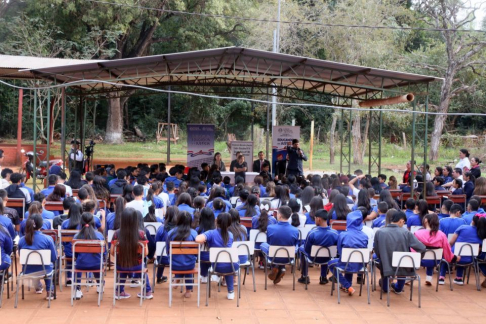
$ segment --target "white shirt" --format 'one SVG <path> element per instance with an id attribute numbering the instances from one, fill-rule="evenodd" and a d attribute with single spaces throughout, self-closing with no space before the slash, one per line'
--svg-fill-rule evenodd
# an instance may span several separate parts
<path id="1" fill-rule="evenodd" d="M 72 188 L 64 183 L 58 183 L 62 185 L 66 188 L 66 196 L 68 197 L 72 197 L 73 195 Z"/>
<path id="2" fill-rule="evenodd" d="M 11 184 L 5 179 L 1 179 L 0 182 L 0 189 L 4 189 L 8 187 Z"/>
<path id="3" fill-rule="evenodd" d="M 375 233 L 372 228 L 371 228 L 367 226 L 363 225 L 362 232 L 364 232 L 368 237 L 368 249 L 371 251 L 373 248 L 374 239 Z"/>
<path id="4" fill-rule="evenodd" d="M 142 200 L 134 200 L 126 204 L 127 209 L 128 207 L 133 208 L 138 211 L 143 215 L 141 216 L 145 216 L 144 213 L 144 201 Z"/>
<path id="5" fill-rule="evenodd" d="M 304 214 L 299 214 L 299 218 L 300 224 L 299 228 L 304 228 L 307 218 Z"/>
<path id="6" fill-rule="evenodd" d="M 459 160 L 455 167 L 458 168 L 460 168 L 463 172 L 464 167 L 467 167 L 467 169 L 471 169 L 471 165 L 468 157 L 466 157 L 464 158 Z"/>
<path id="7" fill-rule="evenodd" d="M 78 150 L 74 153 L 73 151 L 70 155 L 70 159 L 73 160 L 80 162 L 83 161 L 83 156 L 84 156 L 82 152 L 79 150 Z"/>
<path id="8" fill-rule="evenodd" d="M 164 206 L 164 210 L 171 205 L 170 202 L 169 195 L 167 193 L 163 192 L 161 192 L 158 196 L 162 201 Z"/>

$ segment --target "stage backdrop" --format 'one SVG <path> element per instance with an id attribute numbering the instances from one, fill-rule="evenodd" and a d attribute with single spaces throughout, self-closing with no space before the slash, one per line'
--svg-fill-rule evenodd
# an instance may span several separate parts
<path id="1" fill-rule="evenodd" d="M 232 141 L 231 144 L 231 161 L 235 159 L 236 159 L 236 152 L 241 152 L 244 156 L 248 166 L 248 168 L 247 172 L 252 172 L 253 160 L 253 142 L 251 141 Z"/>
<path id="2" fill-rule="evenodd" d="M 201 164 L 205 162 L 211 165 L 213 161 L 214 149 L 215 129 L 215 125 L 199 124 L 187 124 L 187 165 L 190 167 L 198 167 L 198 169 L 201 169 Z"/>
<path id="3" fill-rule="evenodd" d="M 274 126 L 272 132 L 272 172 L 275 176 L 277 172 L 277 161 L 285 161 L 287 154 L 286 148 L 288 144 L 288 142 L 292 142 L 293 139 L 300 139 L 300 126 Z"/>

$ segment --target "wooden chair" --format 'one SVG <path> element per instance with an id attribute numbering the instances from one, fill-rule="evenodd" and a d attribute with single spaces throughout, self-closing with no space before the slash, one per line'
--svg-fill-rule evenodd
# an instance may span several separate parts
<path id="1" fill-rule="evenodd" d="M 390 189 L 389 191 L 392 197 L 393 198 L 395 199 L 400 197 L 402 194 L 402 190 L 400 189 Z"/>
<path id="2" fill-rule="evenodd" d="M 68 286 L 67 283 L 67 272 L 71 272 L 71 269 L 67 266 L 68 262 L 72 262 L 72 257 L 66 257 L 64 250 L 64 244 L 68 243 L 72 243 L 74 237 L 80 230 L 58 230 L 59 238 L 58 240 L 59 244 L 60 253 L 59 262 L 59 283 L 60 291 L 62 292 L 63 283 L 61 285 L 62 279 L 62 273 L 65 273 L 64 280 L 64 285 Z"/>
<path id="3" fill-rule="evenodd" d="M 115 203 L 115 202 L 117 198 L 123 196 L 120 194 L 110 194 L 109 202 L 111 203 Z"/>
<path id="4" fill-rule="evenodd" d="M 244 226 L 248 229 L 251 229 L 252 227 L 252 218 L 250 217 L 243 217 L 241 218 L 240 219 L 240 224 Z"/>
<path id="5" fill-rule="evenodd" d="M 79 189 L 72 189 L 73 197 L 78 197 L 78 195 Z"/>
<path id="6" fill-rule="evenodd" d="M 460 204 L 464 209 L 466 206 L 466 201 L 467 199 L 465 194 L 463 195 L 455 195 L 449 194 L 447 197 L 447 199 L 452 201 L 455 204 Z"/>
<path id="7" fill-rule="evenodd" d="M 172 301 L 172 287 L 181 287 L 190 285 L 193 286 L 197 286 L 197 304 L 199 308 L 200 302 L 200 263 L 196 262 L 195 268 L 191 270 L 173 270 L 171 266 L 169 266 L 169 307 L 171 307 Z M 200 260 L 201 245 L 197 243 L 191 242 L 170 242 L 169 264 L 172 265 L 172 259 L 174 255 L 197 255 L 197 260 Z M 196 278 L 193 278 L 194 283 L 186 283 L 185 277 L 181 278 L 179 283 L 173 282 L 172 274 L 183 275 L 196 275 Z M 210 285 L 210 281 L 208 279 L 208 285 Z"/>
<path id="8" fill-rule="evenodd" d="M 59 202 L 49 201 L 45 203 L 45 207 L 44 208 L 49 211 L 57 211 L 61 213 L 61 215 L 64 211 L 63 206 L 63 202 Z"/>
<path id="9" fill-rule="evenodd" d="M 6 205 L 6 207 L 18 209 L 22 208 L 22 217 L 24 217 L 25 213 L 25 199 L 23 198 L 8 198 Z"/>
<path id="10" fill-rule="evenodd" d="M 345 231 L 347 228 L 347 221 L 343 220 L 335 220 L 331 219 L 330 221 L 330 225 L 331 229 L 333 229 L 339 231 Z"/>

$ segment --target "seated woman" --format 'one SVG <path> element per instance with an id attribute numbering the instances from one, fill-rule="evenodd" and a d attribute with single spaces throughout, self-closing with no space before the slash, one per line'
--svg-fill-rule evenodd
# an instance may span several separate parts
<path id="1" fill-rule="evenodd" d="M 147 251 L 147 239 L 145 236 L 145 232 L 139 228 L 139 222 L 136 209 L 130 208 L 126 208 L 122 213 L 120 229 L 115 232 L 113 237 L 113 241 L 118 241 L 117 254 L 117 268 L 121 271 L 140 271 L 142 268 L 142 261 L 143 263 L 142 254 L 139 253 L 139 242 L 143 243 L 145 251 Z M 130 294 L 125 292 L 125 288 L 122 284 L 117 290 L 115 297 L 117 300 L 131 298 Z M 151 291 L 150 282 L 147 274 L 145 274 L 146 290 L 145 299 L 152 299 L 153 295 Z M 120 273 L 120 283 L 124 284 L 129 273 Z M 140 278 L 141 274 L 136 272 L 133 276 Z M 140 298 L 144 297 L 140 292 L 136 295 Z M 111 253 L 114 254 L 115 249 L 111 248 Z"/>
<path id="2" fill-rule="evenodd" d="M 242 204 L 236 207 L 236 209 L 239 213 L 239 216 L 244 217 L 252 217 L 260 215 L 260 208 L 258 205 L 258 198 L 254 195 L 253 194 L 249 194 L 247 190 L 243 190 L 240 194 L 240 199 L 242 199 Z"/>
<path id="3" fill-rule="evenodd" d="M 445 234 L 439 230 L 439 217 L 434 213 L 428 214 L 423 218 L 423 223 L 424 229 L 417 230 L 414 234 L 418 240 L 424 244 L 429 249 L 435 249 L 439 248 L 443 249 L 443 257 L 448 263 L 459 261 L 460 257 L 455 256 L 452 252 L 451 247 Z M 425 282 L 427 286 L 432 286 L 432 279 L 434 271 L 441 259 L 439 259 L 437 264 L 432 260 L 426 260 L 421 262 L 421 266 L 426 267 L 426 280 Z M 438 278 L 443 280 L 445 278 Z"/>
<path id="4" fill-rule="evenodd" d="M 221 198 L 216 198 L 212 203 L 211 207 L 212 207 L 214 214 L 215 218 L 217 218 L 219 214 L 224 213 L 227 208 L 226 204 L 224 202 Z"/>
<path id="5" fill-rule="evenodd" d="M 306 219 L 305 224 L 316 224 L 315 219 L 315 215 L 317 211 L 323 208 L 323 201 L 321 197 L 320 196 L 316 196 L 311 199 L 310 204 L 310 209 L 311 210 L 306 213 L 305 212 Z"/>
<path id="6" fill-rule="evenodd" d="M 13 242 L 11 237 L 7 230 L 2 226 L 0 224 L 0 247 L 1 255 L 0 272 L 5 270 L 9 268 L 11 264 L 11 260 L 10 255 L 12 254 L 13 248 Z"/>
<path id="7" fill-rule="evenodd" d="M 81 217 L 81 229 L 79 233 L 75 235 L 74 240 L 97 240 L 104 241 L 104 236 L 97 230 L 95 225 L 94 216 L 90 213 L 84 212 Z M 76 260 L 75 265 L 76 269 L 81 270 L 100 270 L 100 263 L 101 259 L 100 254 L 94 253 L 76 253 Z M 79 285 L 76 286 L 75 298 L 78 299 L 82 298 L 83 294 Z M 99 284 L 100 272 L 94 272 L 93 274 Z M 82 273 L 78 273 L 75 279 L 76 283 L 80 282 Z M 102 291 L 100 287 L 97 287 L 97 292 L 100 293 Z M 103 254 L 103 258 L 107 257 L 106 256 L 106 248 Z M 104 286 L 103 289 L 104 292 Z"/>
<path id="8" fill-rule="evenodd" d="M 192 218 L 190 214 L 186 211 L 181 211 L 177 217 L 177 225 L 168 234 L 166 239 L 167 253 L 170 256 L 170 241 L 185 242 L 194 242 L 198 233 L 191 228 Z M 176 255 L 172 256 L 172 270 L 182 271 L 193 270 L 195 266 L 197 257 L 196 255 L 187 254 L 185 255 Z M 175 275 L 175 278 L 185 278 L 186 283 L 193 283 L 193 274 L 188 274 L 186 275 Z M 190 298 L 193 286 L 186 286 L 185 298 Z"/>
<path id="9" fill-rule="evenodd" d="M 229 213 L 231 217 L 231 225 L 229 229 L 229 231 L 233 234 L 234 240 L 234 242 L 244 241 L 248 241 L 248 236 L 246 227 L 240 224 L 240 216 L 237 210 L 233 209 L 231 209 Z M 248 260 L 248 256 L 243 255 L 239 255 L 239 260 L 240 264 L 246 263 Z"/>
<path id="10" fill-rule="evenodd" d="M 453 186 L 454 190 L 452 193 L 452 195 L 463 195 L 464 193 L 462 186 L 463 186 L 463 181 L 460 179 L 454 179 L 452 183 L 452 188 Z"/>
<path id="11" fill-rule="evenodd" d="M 171 206 L 167 208 L 167 210 L 164 225 L 159 227 L 156 234 L 155 238 L 155 242 L 166 242 L 168 233 L 176 226 L 177 221 L 177 217 L 179 213 L 177 206 Z M 158 267 L 156 277 L 157 275 L 157 285 L 167 281 L 167 277 L 163 275 L 165 267 Z M 169 265 L 169 260 L 167 256 L 162 256 L 162 255 L 158 257 L 157 261 L 159 265 Z M 168 249 L 168 246 L 165 247 Z"/>
<path id="12" fill-rule="evenodd" d="M 53 264 L 57 259 L 57 251 L 54 242 L 52 238 L 40 232 L 43 225 L 43 220 L 41 214 L 31 214 L 26 222 L 25 231 L 25 236 L 20 239 L 18 244 L 19 256 L 22 249 L 31 250 L 51 250 L 51 263 L 45 265 L 45 272 L 48 274 L 53 271 Z M 22 272 L 26 274 L 37 272 L 44 272 L 44 267 L 41 265 L 30 265 L 23 267 Z M 50 300 L 54 299 L 53 288 L 50 279 L 45 279 L 45 283 L 47 295 L 45 299 Z M 44 291 L 41 283 L 36 288 L 36 293 L 40 294 Z"/>
<path id="13" fill-rule="evenodd" d="M 180 194 L 177 200 L 177 204 L 176 204 L 180 212 L 181 211 L 187 211 L 191 216 L 192 219 L 194 216 L 194 208 L 192 208 L 192 200 L 191 196 L 187 193 L 183 192 L 185 193 Z"/>
<path id="14" fill-rule="evenodd" d="M 126 202 L 125 198 L 121 197 L 117 197 L 115 201 L 115 205 L 114 212 L 108 214 L 106 218 L 106 233 L 108 233 L 108 230 L 118 230 L 120 227 L 121 221 L 121 217 L 122 213 L 125 208 L 126 204 Z"/>

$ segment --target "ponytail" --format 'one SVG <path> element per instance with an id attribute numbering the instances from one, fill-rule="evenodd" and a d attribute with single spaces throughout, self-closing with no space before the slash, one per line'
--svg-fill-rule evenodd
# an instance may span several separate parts
<path id="1" fill-rule="evenodd" d="M 294 227 L 299 227 L 300 225 L 300 221 L 299 214 L 295 212 L 293 214 L 292 212 L 291 219 L 291 225 Z"/>
<path id="2" fill-rule="evenodd" d="M 94 216 L 90 213 L 86 212 L 82 214 L 81 221 L 81 227 L 80 231 L 76 236 L 77 239 L 94 240 L 98 239 L 97 238 L 95 230 Z"/>
<path id="3" fill-rule="evenodd" d="M 33 244 L 34 233 L 42 228 L 43 222 L 42 216 L 39 214 L 31 214 L 33 215 L 29 215 L 29 217 L 26 222 L 25 235 L 25 240 L 28 246 Z"/>
<path id="4" fill-rule="evenodd" d="M 485 217 L 475 216 L 473 217 L 473 221 L 477 229 L 477 233 L 478 237 L 482 240 L 486 239 L 486 219 Z"/>
<path id="5" fill-rule="evenodd" d="M 261 232 L 265 232 L 267 231 L 268 223 L 268 211 L 265 209 L 261 209 L 261 213 L 258 220 L 258 230 Z"/>

